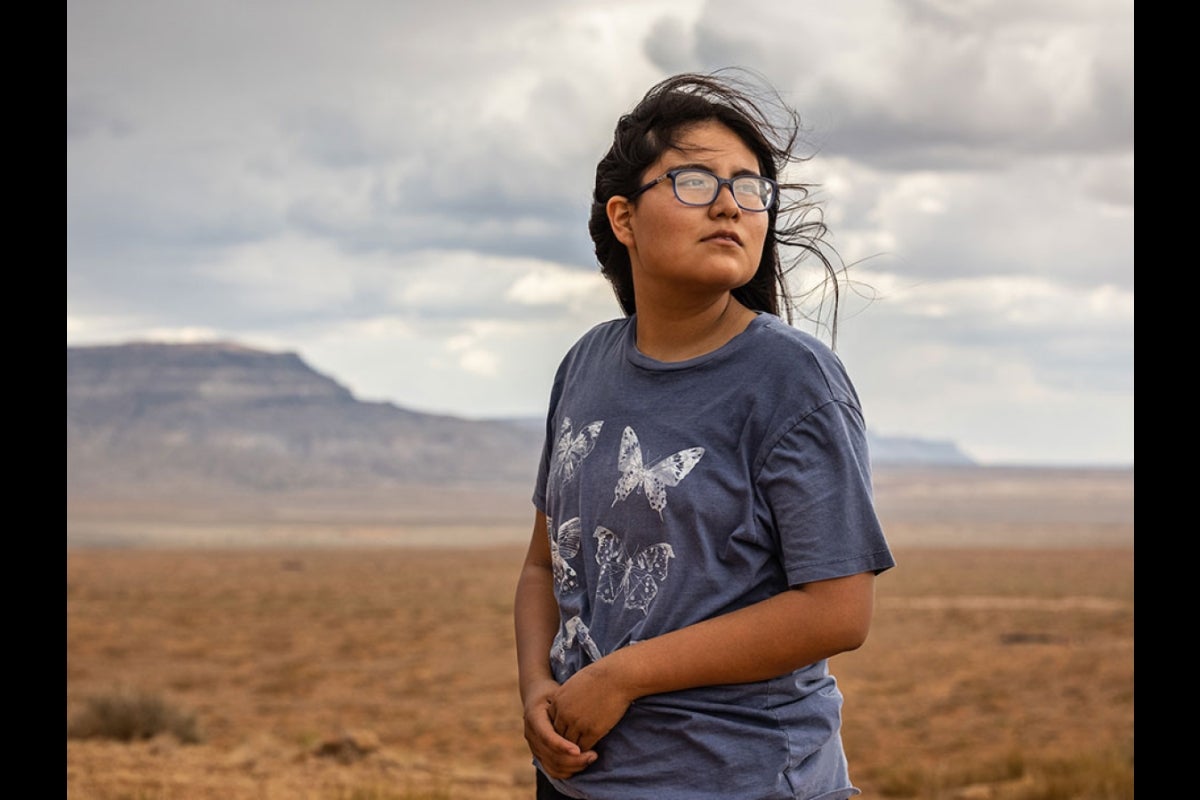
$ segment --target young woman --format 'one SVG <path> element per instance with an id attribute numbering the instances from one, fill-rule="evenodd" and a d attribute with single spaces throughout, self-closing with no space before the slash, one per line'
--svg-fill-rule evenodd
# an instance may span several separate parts
<path id="1" fill-rule="evenodd" d="M 780 245 L 817 258 L 836 282 L 804 186 L 790 185 L 800 199 L 781 210 L 779 180 L 797 138 L 797 116 L 784 106 L 786 128 L 775 127 L 762 103 L 724 76 L 684 74 L 657 84 L 617 125 L 612 147 L 598 165 L 590 227 L 598 259 L 626 316 L 589 330 L 565 355 L 553 384 L 537 486 L 534 531 L 515 595 L 515 623 L 525 735 L 538 770 L 538 797 L 656 800 L 843 798 L 860 793 L 851 783 L 840 737 L 842 697 L 825 660 L 863 644 L 872 618 L 874 577 L 895 564 L 874 511 L 864 423 L 856 392 L 832 349 L 793 327 Z"/>

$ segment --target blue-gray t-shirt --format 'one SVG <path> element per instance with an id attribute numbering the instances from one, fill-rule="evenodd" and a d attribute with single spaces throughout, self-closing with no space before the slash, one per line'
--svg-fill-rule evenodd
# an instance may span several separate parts
<path id="1" fill-rule="evenodd" d="M 636 316 L 600 324 L 583 336 L 564 357 L 554 380 L 534 504 L 546 514 L 561 627 L 548 656 L 556 679 L 563 682 L 582 667 L 618 649 L 756 603 L 799 584 L 891 568 L 895 564 L 874 510 L 865 429 L 856 393 L 838 357 L 819 340 L 761 312 L 742 333 L 714 352 L 682 362 L 659 362 L 636 350 Z M 823 660 L 771 680 L 699 688 L 641 697 L 596 748 L 599 760 L 567 781 L 552 781 L 565 795 L 602 800 L 653 798 L 657 800 L 843 798 L 859 793 L 849 780 L 840 734 L 842 695 Z"/>

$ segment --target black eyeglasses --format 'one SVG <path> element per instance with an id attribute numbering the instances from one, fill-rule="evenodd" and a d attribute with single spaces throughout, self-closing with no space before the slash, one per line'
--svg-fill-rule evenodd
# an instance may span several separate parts
<path id="1" fill-rule="evenodd" d="M 644 192 L 665 180 L 671 179 L 675 195 L 680 202 L 690 206 L 708 206 L 716 200 L 722 187 L 728 185 L 736 203 L 741 209 L 752 212 L 761 212 L 770 209 L 775 203 L 778 191 L 776 182 L 768 178 L 756 175 L 742 175 L 727 179 L 719 177 L 709 171 L 695 168 L 682 168 L 668 171 L 664 175 L 640 187 L 627 197 L 632 200 Z"/>

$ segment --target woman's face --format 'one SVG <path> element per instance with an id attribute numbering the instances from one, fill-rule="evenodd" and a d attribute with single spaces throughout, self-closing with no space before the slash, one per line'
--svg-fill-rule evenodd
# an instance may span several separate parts
<path id="1" fill-rule="evenodd" d="M 707 206 L 689 206 L 676 199 L 670 178 L 643 192 L 634 203 L 615 197 L 608 208 L 616 236 L 629 250 L 638 307 L 642 310 L 647 302 L 670 303 L 710 302 L 713 298 L 745 284 L 755 275 L 761 259 L 768 225 L 768 212 L 752 212 L 741 209 L 735 202 L 729 186 L 722 186 L 716 200 Z M 699 123 L 681 132 L 675 148 L 669 149 L 641 176 L 644 184 L 680 167 L 700 167 L 724 179 L 746 174 L 761 174 L 758 159 L 738 135 L 718 121 Z"/>

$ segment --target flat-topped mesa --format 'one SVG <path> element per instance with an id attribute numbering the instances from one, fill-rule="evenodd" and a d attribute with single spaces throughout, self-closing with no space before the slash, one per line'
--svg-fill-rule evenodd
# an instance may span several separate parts
<path id="1" fill-rule="evenodd" d="M 142 343 L 68 348 L 67 378 L 69 399 L 95 401 L 108 398 L 145 403 L 186 402 L 191 399 L 214 402 L 322 400 L 336 402 L 351 402 L 355 399 L 347 388 L 313 370 L 295 353 L 261 351 L 233 343 L 211 342 L 190 344 Z"/>
<path id="2" fill-rule="evenodd" d="M 359 401 L 348 388 L 310 368 L 295 352 L 274 353 L 220 342 L 199 344 L 134 344 L 68 348 L 68 492 L 150 494 L 163 487 L 176 494 L 190 487 L 233 487 L 245 491 L 378 485 L 513 482 L 531 485 L 543 436 L 541 430 L 502 421 L 471 420 L 406 409 L 387 402 Z"/>

